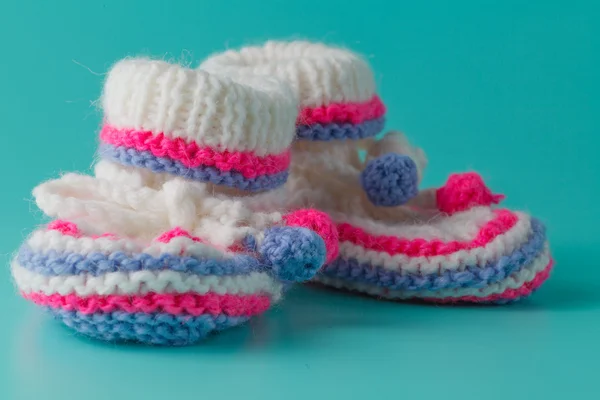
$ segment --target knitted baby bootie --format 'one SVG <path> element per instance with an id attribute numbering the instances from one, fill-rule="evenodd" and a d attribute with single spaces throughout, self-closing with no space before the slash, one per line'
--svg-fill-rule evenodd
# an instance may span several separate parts
<path id="1" fill-rule="evenodd" d="M 427 162 L 423 152 L 409 144 L 402 134 L 391 132 L 378 142 L 373 137 L 382 131 L 385 107 L 377 95 L 372 71 L 362 58 L 350 51 L 307 42 L 269 42 L 261 47 L 249 47 L 213 56 L 202 64 L 201 68 L 212 71 L 263 74 L 286 79 L 298 94 L 301 108 L 297 122 L 297 140 L 293 147 L 291 175 L 286 187 L 290 207 L 303 207 L 310 204 L 328 213 L 337 225 L 340 244 L 339 257 L 324 267 L 314 280 L 326 285 L 358 291 L 384 298 L 399 299 L 419 299 L 438 302 L 509 302 L 529 295 L 547 278 L 552 264 L 542 223 L 523 213 L 493 208 L 503 197 L 491 193 L 478 175 L 473 173 L 452 175 L 444 187 L 419 191 L 418 186 Z M 359 150 L 366 151 L 366 159 L 359 157 Z"/>
<path id="2" fill-rule="evenodd" d="M 212 197 L 186 182 L 175 180 L 166 182 L 161 190 L 137 190 L 89 176 L 70 174 L 38 186 L 34 192 L 37 204 L 48 215 L 57 219 L 32 234 L 19 250 L 12 266 L 13 277 L 24 298 L 49 310 L 69 327 L 86 336 L 109 341 L 131 341 L 163 345 L 187 345 L 200 340 L 210 333 L 243 323 L 251 317 L 263 313 L 281 298 L 287 284 L 311 278 L 325 261 L 326 253 L 324 241 L 314 232 L 303 227 L 287 227 L 281 214 L 256 214 L 236 201 L 221 197 Z M 170 228 L 170 221 L 188 221 L 181 227 Z"/>
<path id="3" fill-rule="evenodd" d="M 340 257 L 326 266 L 316 279 L 325 285 L 357 291 L 389 299 L 415 299 L 443 303 L 469 302 L 474 303 L 507 303 L 529 296 L 547 279 L 553 265 L 543 224 L 525 213 L 492 208 L 503 196 L 492 194 L 479 175 L 472 173 L 451 175 L 444 187 L 422 192 L 404 207 L 411 217 L 403 222 L 389 223 L 393 208 L 376 215 L 366 213 L 348 222 L 338 224 L 340 243 Z"/>
<path id="4" fill-rule="evenodd" d="M 310 279 L 338 249 L 337 231 L 327 216 L 318 211 L 300 210 L 287 214 L 274 210 L 260 211 L 250 207 L 258 192 L 266 192 L 284 184 L 289 166 L 289 147 L 293 139 L 296 103 L 286 87 L 272 80 L 236 81 L 162 62 L 136 59 L 119 62 L 108 75 L 103 94 L 104 125 L 101 131 L 101 160 L 95 167 L 95 176 L 68 174 L 40 185 L 33 191 L 38 207 L 54 221 L 35 232 L 25 241 L 12 263 L 12 275 L 24 298 L 48 310 L 69 327 L 86 336 L 106 341 L 131 341 L 161 345 L 188 345 L 204 339 L 209 333 L 241 324 L 279 301 L 289 285 Z M 237 196 L 228 195 L 227 190 L 234 190 Z"/>

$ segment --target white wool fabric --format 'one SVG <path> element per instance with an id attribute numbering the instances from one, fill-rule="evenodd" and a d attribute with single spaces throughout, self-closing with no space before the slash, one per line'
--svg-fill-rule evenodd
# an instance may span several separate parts
<path id="1" fill-rule="evenodd" d="M 137 186 L 85 175 L 70 173 L 58 179 L 46 182 L 35 188 L 33 193 L 38 207 L 49 216 L 74 222 L 80 225 L 90 232 L 100 234 L 108 232 L 121 236 L 150 240 L 175 227 L 179 227 L 198 237 L 205 239 L 215 245 L 227 247 L 241 240 L 248 235 L 252 235 L 260 241 L 265 229 L 282 221 L 282 213 L 274 211 L 256 212 L 239 199 L 209 193 L 205 185 L 198 185 L 179 178 L 174 178 L 155 188 L 148 186 Z"/>
<path id="2" fill-rule="evenodd" d="M 200 65 L 200 69 L 214 73 L 271 76 L 279 78 L 291 85 L 299 97 L 301 107 L 314 107 L 335 102 L 356 102 L 369 100 L 375 93 L 376 86 L 372 70 L 364 59 L 355 53 L 344 49 L 307 41 L 268 41 L 262 46 L 250 46 L 237 50 L 230 50 L 210 57 Z"/>
<path id="3" fill-rule="evenodd" d="M 412 145 L 401 132 L 390 131 L 381 139 L 310 141 L 299 140 L 294 143 L 291 173 L 286 186 L 289 207 L 315 207 L 330 213 L 337 221 L 347 221 L 355 217 L 400 223 L 422 218 L 404 206 L 385 208 L 373 205 L 366 196 L 360 182 L 360 176 L 368 162 L 389 153 L 407 155 L 416 163 L 419 182 L 422 178 L 428 161 L 422 150 Z M 374 75 L 368 63 L 356 53 L 345 49 L 306 41 L 270 41 L 261 46 L 250 46 L 213 55 L 200 65 L 200 69 L 234 76 L 248 74 L 275 76 L 289 83 L 299 96 L 301 107 L 316 107 L 337 102 L 356 102 L 368 100 L 376 94 Z M 427 209 L 436 207 L 433 191 L 425 191 L 412 201 L 411 205 Z M 359 155 L 360 150 L 365 153 L 365 158 Z"/>
<path id="4" fill-rule="evenodd" d="M 36 273 L 26 269 L 13 260 L 12 266 L 12 273 L 16 283 L 20 290 L 25 293 L 40 292 L 47 295 L 58 294 L 62 295 L 75 294 L 79 296 L 102 295 L 144 295 L 150 293 L 183 293 L 192 292 L 197 294 L 218 293 L 216 294 L 260 295 L 267 294 L 276 300 L 280 299 L 283 287 L 282 283 L 276 281 L 266 272 L 254 272 L 244 275 L 222 276 L 211 275 L 203 276 L 170 270 L 152 271 L 148 270 L 134 271 L 123 271 L 108 273 L 100 275 L 88 274 L 49 276 Z"/>
<path id="5" fill-rule="evenodd" d="M 298 142 L 294 145 L 293 160 L 290 176 L 285 186 L 287 203 L 290 208 L 315 207 L 327 212 L 338 222 L 348 222 L 358 217 L 363 225 L 369 219 L 394 223 L 412 222 L 429 217 L 428 209 L 436 212 L 435 190 L 431 189 L 422 190 L 419 195 L 411 200 L 405 205 L 393 207 L 379 207 L 370 202 L 363 190 L 360 181 L 361 173 L 369 161 L 387 153 L 403 154 L 412 158 L 417 166 L 419 181 L 422 177 L 428 161 L 422 150 L 410 144 L 401 132 L 390 132 L 383 139 L 376 141 L 368 139 L 359 141 L 314 142 L 310 141 Z M 417 214 L 408 206 L 417 206 L 420 210 Z M 359 156 L 359 149 L 366 153 L 364 158 Z"/>
<path id="6" fill-rule="evenodd" d="M 225 76 L 161 61 L 142 58 L 119 60 L 108 73 L 102 97 L 102 104 L 105 115 L 105 122 L 117 128 L 125 128 L 163 133 L 167 136 L 195 142 L 200 145 L 222 150 L 241 151 L 251 151 L 260 156 L 280 153 L 289 148 L 294 138 L 298 104 L 297 96 L 288 84 L 269 76 L 232 75 Z"/>

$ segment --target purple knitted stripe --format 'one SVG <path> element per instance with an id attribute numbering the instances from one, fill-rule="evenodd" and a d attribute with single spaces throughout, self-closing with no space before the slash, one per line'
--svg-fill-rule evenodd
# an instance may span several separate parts
<path id="1" fill-rule="evenodd" d="M 376 119 L 368 120 L 358 124 L 345 123 L 341 124 L 337 123 L 326 124 L 298 125 L 296 133 L 298 139 L 307 140 L 324 141 L 350 139 L 362 139 L 375 136 L 383 130 L 385 123 L 385 118 L 381 117 Z"/>
<path id="2" fill-rule="evenodd" d="M 175 346 L 190 345 L 203 339 L 212 333 L 239 325 L 247 321 L 249 317 L 235 317 L 224 315 L 178 316 L 162 313 L 133 313 L 119 312 L 86 314 L 76 311 L 69 311 L 61 309 L 48 309 L 48 311 L 70 328 L 83 335 L 96 339 L 113 342 L 137 342 L 145 344 Z"/>
<path id="3" fill-rule="evenodd" d="M 528 267 L 543 251 L 546 238 L 544 225 L 538 219 L 532 219 L 532 233 L 520 247 L 496 260 L 481 265 L 469 265 L 463 270 L 448 270 L 437 273 L 427 274 L 414 274 L 391 271 L 379 266 L 359 263 L 356 259 L 346 259 L 340 258 L 323 268 L 320 273 L 328 277 L 387 288 L 391 290 L 419 291 L 424 290 L 435 291 L 445 289 L 476 288 L 482 288 L 505 279 L 512 274 Z"/>
<path id="4" fill-rule="evenodd" d="M 149 169 L 157 173 L 166 173 L 181 176 L 188 179 L 233 187 L 244 190 L 256 192 L 270 190 L 284 185 L 287 180 L 288 175 L 288 171 L 284 171 L 280 173 L 271 175 L 263 175 L 252 179 L 246 178 L 239 172 L 231 171 L 222 171 L 214 167 L 205 166 L 201 166 L 194 168 L 187 167 L 178 161 L 163 157 L 158 157 L 147 151 L 140 151 L 126 147 L 104 144 L 100 146 L 99 153 L 102 158 L 125 165 Z"/>

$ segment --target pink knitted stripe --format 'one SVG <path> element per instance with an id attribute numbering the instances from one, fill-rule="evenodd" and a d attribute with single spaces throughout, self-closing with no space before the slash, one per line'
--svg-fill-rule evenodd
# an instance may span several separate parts
<path id="1" fill-rule="evenodd" d="M 249 251 L 240 243 L 234 243 L 231 247 L 225 248 L 207 242 L 201 238 L 192 235 L 178 226 L 158 236 L 155 240 L 161 243 L 168 243 L 175 238 L 181 237 L 185 237 L 195 242 L 203 244 L 225 252 L 242 253 L 246 253 Z M 119 240 L 117 235 L 110 233 L 106 233 L 99 235 L 87 236 L 81 232 L 79 228 L 75 223 L 63 220 L 56 220 L 47 225 L 47 230 L 55 230 L 66 236 L 71 236 L 76 238 L 89 237 L 93 239 L 108 238 L 108 239 Z"/>
<path id="2" fill-rule="evenodd" d="M 54 230 L 59 231 L 62 235 L 67 236 L 71 236 L 76 238 L 80 238 L 85 236 L 80 230 L 78 226 L 75 223 L 59 219 L 51 222 L 47 227 L 48 230 Z M 118 239 L 116 235 L 111 233 L 105 233 L 101 235 L 94 235 L 90 237 L 93 239 L 105 238 L 117 240 Z"/>
<path id="3" fill-rule="evenodd" d="M 80 238 L 85 236 L 80 230 L 77 224 L 64 220 L 55 220 L 48 224 L 47 230 L 54 230 L 59 231 L 62 235 L 75 237 L 76 238 Z M 162 243 L 168 243 L 173 239 L 177 237 L 185 237 L 190 239 L 195 242 L 201 243 L 205 243 L 205 241 L 198 237 L 192 236 L 189 232 L 179 227 L 177 227 L 165 232 L 156 238 L 155 240 Z M 105 234 L 89 236 L 94 239 L 105 238 L 118 239 L 117 235 L 110 233 L 103 233 Z"/>
<path id="4" fill-rule="evenodd" d="M 247 252 L 247 249 L 240 243 L 235 243 L 227 248 L 219 246 L 209 243 L 205 240 L 196 236 L 191 235 L 190 233 L 179 227 L 177 227 L 162 234 L 157 238 L 155 240 L 162 243 L 168 243 L 172 240 L 179 237 L 185 237 L 192 240 L 194 242 L 201 243 L 207 245 L 224 252 L 243 253 Z"/>
<path id="5" fill-rule="evenodd" d="M 503 292 L 483 297 L 471 296 L 453 297 L 441 299 L 433 298 L 428 298 L 423 300 L 430 302 L 443 303 L 470 302 L 471 303 L 484 303 L 495 302 L 503 300 L 514 300 L 528 296 L 535 290 L 539 288 L 548 278 L 553 267 L 554 261 L 551 259 L 548 265 L 542 271 L 538 272 L 532 281 L 527 282 L 521 287 L 514 289 L 508 289 Z"/>
<path id="6" fill-rule="evenodd" d="M 195 242 L 201 243 L 205 243 L 205 241 L 198 237 L 192 235 L 188 232 L 179 227 L 170 230 L 162 234 L 157 238 L 155 240 L 162 243 L 168 243 L 175 238 L 180 237 L 185 237 Z"/>
<path id="7" fill-rule="evenodd" d="M 347 223 L 338 224 L 340 242 L 349 242 L 366 249 L 381 252 L 386 252 L 391 255 L 402 254 L 413 257 L 447 255 L 462 250 L 468 250 L 485 246 L 495 238 L 500 235 L 505 233 L 514 227 L 518 220 L 518 216 L 514 213 L 508 210 L 496 210 L 494 219 L 486 223 L 480 230 L 475 238 L 470 241 L 453 241 L 445 242 L 438 239 L 431 240 L 419 239 L 406 239 L 390 236 L 376 236 L 372 235 L 360 228 L 351 225 Z"/>
<path id="8" fill-rule="evenodd" d="M 270 306 L 270 297 L 263 295 L 238 295 L 209 293 L 202 295 L 193 293 L 175 294 L 163 294 L 151 293 L 144 295 L 131 296 L 125 295 L 110 295 L 106 296 L 96 295 L 80 297 L 75 294 L 64 295 L 56 294 L 48 295 L 37 292 L 22 293 L 23 297 L 38 305 L 59 308 L 69 311 L 77 311 L 87 314 L 102 312 L 124 311 L 130 313 L 142 312 L 149 313 L 161 312 L 176 315 L 186 315 L 199 316 L 205 314 L 217 315 L 224 314 L 231 316 L 251 316 L 265 312 Z"/>
<path id="9" fill-rule="evenodd" d="M 62 235 L 75 237 L 78 238 L 83 236 L 81 232 L 76 224 L 71 222 L 58 219 L 60 220 L 55 220 L 48 224 L 47 230 L 54 230 L 59 231 Z"/>
<path id="10" fill-rule="evenodd" d="M 200 147 L 197 143 L 192 141 L 188 142 L 182 138 L 170 138 L 161 132 L 156 134 L 152 132 L 117 128 L 110 125 L 104 125 L 100 134 L 101 141 L 107 144 L 132 148 L 139 151 L 147 151 L 157 157 L 166 157 L 178 161 L 188 168 L 195 168 L 201 166 L 213 167 L 226 172 L 233 170 L 239 172 L 246 178 L 252 179 L 264 175 L 273 175 L 288 170 L 290 163 L 290 150 L 276 155 L 258 156 L 252 152 L 239 152 L 227 150 L 220 152 L 207 147 Z"/>
<path id="11" fill-rule="evenodd" d="M 358 124 L 365 121 L 379 118 L 385 115 L 386 107 L 378 96 L 374 95 L 370 100 L 363 102 L 335 103 L 317 107 L 308 107 L 301 110 L 297 120 L 297 125 L 327 124 L 334 123 L 345 123 Z"/>

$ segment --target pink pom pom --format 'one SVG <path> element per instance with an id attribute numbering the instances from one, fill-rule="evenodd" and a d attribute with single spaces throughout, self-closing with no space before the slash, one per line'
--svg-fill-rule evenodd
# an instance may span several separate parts
<path id="1" fill-rule="evenodd" d="M 284 216 L 284 220 L 287 226 L 294 226 L 306 228 L 311 230 L 318 234 L 325 242 L 327 253 L 326 264 L 336 259 L 339 253 L 339 237 L 337 229 L 330 217 L 326 213 L 312 209 L 301 209 L 293 212 Z"/>
<path id="2" fill-rule="evenodd" d="M 449 177 L 447 183 L 442 187 L 438 189 L 436 194 L 438 209 L 449 214 L 467 210 L 476 206 L 490 206 L 493 204 L 498 204 L 504 197 L 504 195 L 497 195 L 493 194 L 483 181 L 480 175 L 474 172 L 459 174 L 454 174 Z"/>

